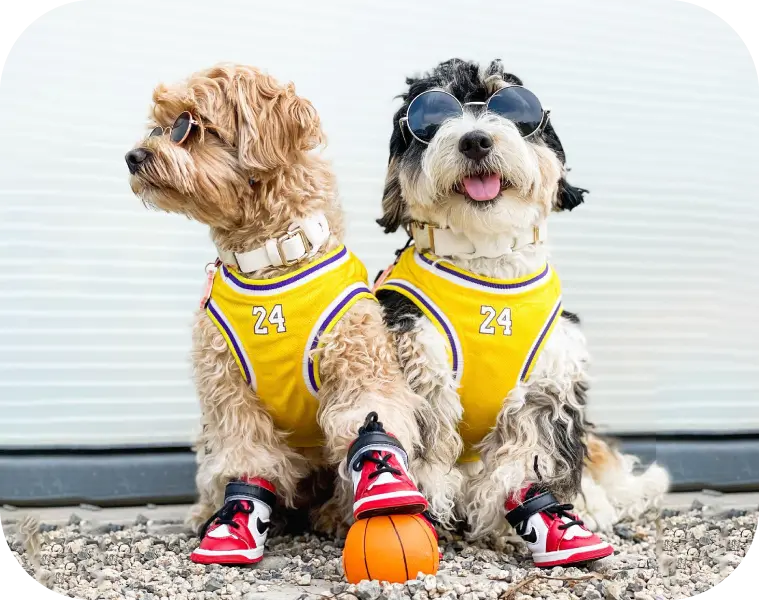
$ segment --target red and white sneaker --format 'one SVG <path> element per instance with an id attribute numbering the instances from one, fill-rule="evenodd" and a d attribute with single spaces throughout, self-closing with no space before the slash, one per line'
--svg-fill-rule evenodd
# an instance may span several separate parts
<path id="1" fill-rule="evenodd" d="M 251 564 L 259 562 L 263 558 L 264 546 L 268 531 L 271 512 L 276 500 L 275 489 L 271 483 L 261 478 L 251 478 L 244 481 L 232 481 L 226 485 L 224 506 L 207 521 L 200 533 L 201 543 L 192 553 L 190 558 L 194 563 L 209 564 Z"/>
<path id="2" fill-rule="evenodd" d="M 574 507 L 570 504 L 560 504 L 550 492 L 541 492 L 534 486 L 530 486 L 508 499 L 505 504 L 507 519 L 526 543 L 532 553 L 534 564 L 539 567 L 561 566 L 587 562 L 605 557 L 613 554 L 613 547 L 588 530 L 577 516 L 569 512 Z"/>
<path id="3" fill-rule="evenodd" d="M 349 448 L 347 460 L 352 477 L 354 489 L 354 518 L 361 519 L 376 515 L 395 514 L 403 513 L 412 514 L 424 512 L 429 504 L 408 475 L 408 460 L 406 452 L 396 438 L 389 434 L 385 433 L 381 423 L 377 421 L 377 414 L 373 412 L 368 415 L 364 426 L 359 429 L 359 435 Z"/>

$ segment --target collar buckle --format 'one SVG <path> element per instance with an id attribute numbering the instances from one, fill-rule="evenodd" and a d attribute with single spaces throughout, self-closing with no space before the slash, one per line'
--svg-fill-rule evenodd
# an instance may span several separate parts
<path id="1" fill-rule="evenodd" d="M 536 226 L 533 226 L 533 244 L 542 243 L 540 227 Z"/>
<path id="2" fill-rule="evenodd" d="M 276 245 L 277 251 L 282 262 L 283 266 L 291 266 L 303 260 L 312 251 L 312 246 L 303 229 L 299 226 L 285 234 L 276 240 Z M 283 246 L 284 243 L 298 236 L 300 236 L 304 248 L 304 252 L 301 256 L 288 260 L 285 252 Z"/>
<path id="3" fill-rule="evenodd" d="M 416 228 L 421 232 L 427 231 L 427 241 L 428 245 L 427 248 L 434 254 L 436 253 L 435 248 L 435 235 L 434 231 L 435 227 L 429 223 L 414 220 L 409 224 L 408 232 L 410 237 L 415 239 L 414 232 L 414 228 Z"/>

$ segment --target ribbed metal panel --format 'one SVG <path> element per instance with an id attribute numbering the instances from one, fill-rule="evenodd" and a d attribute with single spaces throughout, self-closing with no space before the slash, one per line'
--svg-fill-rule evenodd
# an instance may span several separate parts
<path id="1" fill-rule="evenodd" d="M 0 97 L 0 446 L 60 446 L 188 443 L 196 426 L 197 412 L 188 359 L 191 315 L 204 283 L 203 267 L 215 255 L 203 227 L 175 216 L 147 212 L 129 192 L 123 154 L 139 136 L 153 86 L 225 59 L 263 66 L 282 79 L 292 79 L 320 111 L 348 217 L 348 241 L 374 274 L 386 265 L 402 237 L 382 236 L 377 226 L 391 116 L 405 76 L 455 55 L 483 60 L 499 55 L 552 110 L 552 118 L 568 152 L 573 183 L 592 189 L 586 206 L 555 218 L 551 230 L 556 263 L 564 281 L 566 306 L 582 315 L 594 357 L 593 419 L 609 429 L 629 432 L 759 430 L 758 324 L 754 316 L 759 205 L 756 199 L 759 127 L 757 74 L 746 47 L 724 21 L 697 7 L 682 2 L 512 1 L 476 7 L 447 1 L 361 3 L 146 1 L 82 2 L 61 7 L 34 23 L 17 42 L 2 73 Z"/>

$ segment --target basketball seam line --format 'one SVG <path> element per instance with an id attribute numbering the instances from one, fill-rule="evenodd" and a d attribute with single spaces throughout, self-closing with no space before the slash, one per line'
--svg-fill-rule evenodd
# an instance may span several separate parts
<path id="1" fill-rule="evenodd" d="M 429 530 L 426 525 L 422 524 L 417 518 L 413 520 L 421 527 L 422 527 L 431 549 L 433 556 L 432 565 L 434 569 L 434 556 L 438 554 L 438 549 L 435 547 L 433 547 L 433 542 Z M 424 517 L 419 517 L 422 518 Z"/>
<path id="2" fill-rule="evenodd" d="M 400 545 L 402 552 L 404 562 L 404 566 L 406 574 L 406 578 L 407 582 L 410 579 L 404 545 L 403 546 L 403 541 L 400 536 L 394 523 L 392 516 L 388 516 L 390 521 Z"/>
<path id="3" fill-rule="evenodd" d="M 366 523 L 364 530 L 363 543 L 363 556 L 367 575 L 367 579 L 372 580 L 368 565 L 366 547 L 366 540 L 368 529 L 369 521 L 367 518 Z"/>

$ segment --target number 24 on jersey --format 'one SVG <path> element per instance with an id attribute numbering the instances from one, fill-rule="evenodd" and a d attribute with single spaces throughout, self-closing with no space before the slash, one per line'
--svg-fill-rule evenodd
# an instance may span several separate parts
<path id="1" fill-rule="evenodd" d="M 267 335 L 271 329 L 263 324 L 267 319 L 270 325 L 276 327 L 276 332 L 283 333 L 287 331 L 285 321 L 281 304 L 276 304 L 268 314 L 265 307 L 259 306 L 252 307 L 252 315 L 256 318 L 256 322 L 254 326 L 254 334 L 259 335 Z"/>
<path id="2" fill-rule="evenodd" d="M 503 335 L 512 335 L 512 331 L 511 308 L 504 308 L 499 314 L 493 306 L 483 305 L 479 313 L 485 317 L 479 328 L 480 334 L 495 335 L 496 329 L 492 322 L 501 327 Z"/>

